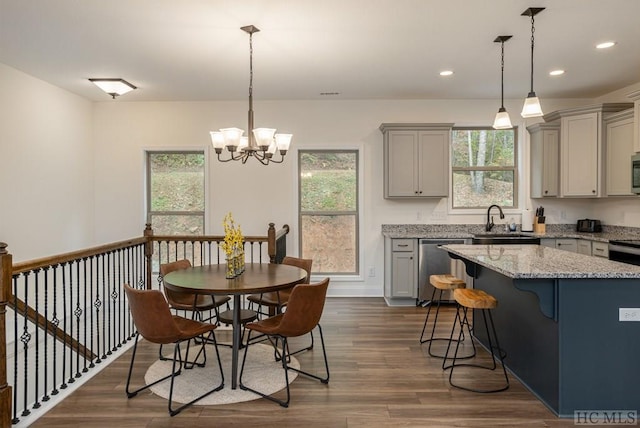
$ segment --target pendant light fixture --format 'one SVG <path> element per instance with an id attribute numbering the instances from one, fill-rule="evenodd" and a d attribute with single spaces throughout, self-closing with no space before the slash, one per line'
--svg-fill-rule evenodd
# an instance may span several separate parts
<path id="1" fill-rule="evenodd" d="M 535 15 L 544 10 L 546 8 L 537 8 L 533 7 L 525 10 L 520 16 L 531 16 L 531 70 L 530 79 L 531 85 L 529 94 L 525 100 L 521 114 L 522 118 L 538 117 L 543 115 L 539 100 L 534 91 L 533 83 L 534 61 L 534 35 L 535 31 L 534 20 Z"/>
<path id="2" fill-rule="evenodd" d="M 501 106 L 496 114 L 493 126 L 494 129 L 512 129 L 512 124 L 509 115 L 504 106 L 504 43 L 513 37 L 510 35 L 502 35 L 504 36 L 499 36 L 493 41 L 501 43 Z"/>
<path id="3" fill-rule="evenodd" d="M 251 156 L 264 165 L 271 163 L 282 163 L 290 145 L 292 134 L 275 134 L 276 129 L 268 128 L 253 128 L 254 123 L 253 106 L 253 53 L 252 38 L 253 34 L 260 31 L 257 27 L 251 25 L 240 28 L 249 35 L 250 67 L 248 124 L 248 136 L 243 137 L 244 130 L 237 128 L 226 128 L 210 132 L 211 140 L 219 162 L 240 161 L 244 164 Z M 222 151 L 225 147 L 231 155 L 227 158 L 221 158 Z M 272 157 L 276 152 L 280 152 L 280 158 L 276 160 Z"/>

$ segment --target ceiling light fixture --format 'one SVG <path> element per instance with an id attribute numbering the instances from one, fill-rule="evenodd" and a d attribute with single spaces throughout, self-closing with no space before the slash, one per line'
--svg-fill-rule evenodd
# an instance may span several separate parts
<path id="1" fill-rule="evenodd" d="M 527 8 L 520 16 L 531 16 L 531 67 L 530 80 L 531 84 L 529 93 L 525 100 L 521 114 L 522 118 L 539 117 L 543 115 L 543 114 L 539 100 L 534 91 L 533 81 L 534 63 L 534 35 L 535 31 L 534 20 L 535 15 L 544 10 L 546 8 Z"/>
<path id="2" fill-rule="evenodd" d="M 250 66 L 248 123 L 248 137 L 243 137 L 244 130 L 237 128 L 226 128 L 210 132 L 211 140 L 219 162 L 240 161 L 244 164 L 249 157 L 253 157 L 266 166 L 271 162 L 276 163 L 282 163 L 290 145 L 292 134 L 275 134 L 276 129 L 268 128 L 253 128 L 254 121 L 253 106 L 253 56 L 252 37 L 254 33 L 260 31 L 257 27 L 251 25 L 240 28 L 249 34 Z M 230 157 L 225 159 L 221 158 L 223 147 L 229 151 Z M 273 156 L 278 150 L 280 154 L 280 160 L 274 160 Z"/>
<path id="3" fill-rule="evenodd" d="M 606 49 L 612 47 L 617 43 L 613 41 L 608 41 L 606 42 L 600 43 L 596 45 L 596 48 L 599 49 Z"/>
<path id="4" fill-rule="evenodd" d="M 552 76 L 557 76 L 561 75 L 565 73 L 565 70 L 559 69 L 557 70 L 553 70 L 550 72 L 548 73 Z"/>
<path id="5" fill-rule="evenodd" d="M 512 124 L 509 115 L 504 106 L 504 43 L 513 37 L 510 35 L 506 35 L 504 36 L 499 36 L 493 41 L 501 43 L 501 106 L 496 114 L 493 126 L 494 129 L 512 129 Z"/>
<path id="6" fill-rule="evenodd" d="M 453 71 L 449 70 L 444 70 L 439 73 L 441 77 L 442 76 L 449 76 L 453 75 Z"/>
<path id="7" fill-rule="evenodd" d="M 90 78 L 88 80 L 97 86 L 102 90 L 108 94 L 114 99 L 118 96 L 125 94 L 133 90 L 137 89 L 137 87 L 121 78 Z"/>

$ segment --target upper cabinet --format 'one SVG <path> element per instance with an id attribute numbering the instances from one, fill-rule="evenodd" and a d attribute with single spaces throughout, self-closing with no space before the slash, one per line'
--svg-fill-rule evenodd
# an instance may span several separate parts
<path id="1" fill-rule="evenodd" d="M 635 121 L 634 130 L 634 152 L 640 152 L 640 90 L 628 94 L 628 97 L 634 101 L 634 123 Z"/>
<path id="2" fill-rule="evenodd" d="M 613 113 L 633 107 L 631 103 L 607 103 L 591 106 L 557 111 L 544 116 L 545 122 L 560 122 L 560 174 L 559 197 L 601 197 L 606 196 L 605 181 L 605 161 L 606 139 L 604 121 Z"/>
<path id="3" fill-rule="evenodd" d="M 424 124 L 384 123 L 380 126 L 384 141 L 384 198 L 408 198 L 447 197 L 449 190 L 449 158 L 452 123 Z"/>
<path id="4" fill-rule="evenodd" d="M 630 162 L 631 156 L 635 154 L 634 145 L 634 109 L 628 109 L 617 113 L 613 114 L 605 120 L 606 143 L 606 190 L 607 196 L 630 196 L 635 194 L 631 192 L 631 173 Z"/>
<path id="5" fill-rule="evenodd" d="M 537 123 L 526 128 L 530 134 L 531 150 L 531 198 L 552 197 L 558 196 L 559 171 L 559 153 L 560 127 L 559 123 Z"/>

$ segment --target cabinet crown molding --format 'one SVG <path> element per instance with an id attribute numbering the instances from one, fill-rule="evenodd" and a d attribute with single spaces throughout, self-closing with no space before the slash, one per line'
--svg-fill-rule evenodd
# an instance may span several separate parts
<path id="1" fill-rule="evenodd" d="M 633 101 L 637 101 L 640 100 L 640 90 L 637 90 L 627 95 L 627 97 L 633 100 Z"/>
<path id="2" fill-rule="evenodd" d="M 543 116 L 544 122 L 553 122 L 558 120 L 563 117 L 571 116 L 589 113 L 594 113 L 598 112 L 603 113 L 613 113 L 635 107 L 633 103 L 602 103 L 600 104 L 590 105 L 567 109 L 560 110 L 549 113 Z"/>
<path id="3" fill-rule="evenodd" d="M 388 130 L 440 130 L 451 129 L 454 125 L 454 123 L 382 123 L 379 128 L 382 133 Z"/>

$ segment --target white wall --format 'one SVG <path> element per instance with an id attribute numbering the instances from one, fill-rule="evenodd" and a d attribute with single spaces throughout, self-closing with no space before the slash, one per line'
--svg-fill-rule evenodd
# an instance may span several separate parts
<path id="1" fill-rule="evenodd" d="M 0 241 L 7 242 L 16 262 L 141 235 L 144 224 L 144 149 L 168 148 L 210 148 L 209 130 L 228 126 L 246 127 L 247 102 L 127 102 L 125 97 L 94 104 L 8 67 L 0 65 L 0 188 L 4 205 L 0 209 Z M 384 268 L 381 225 L 399 223 L 485 223 L 484 214 L 448 215 L 446 200 L 413 202 L 382 199 L 382 137 L 378 127 L 382 122 L 453 122 L 457 125 L 490 125 L 498 106 L 497 100 L 346 100 L 342 101 L 257 101 L 254 108 L 257 126 L 270 125 L 294 134 L 292 149 L 284 164 L 265 167 L 250 160 L 246 165 L 218 163 L 210 150 L 211 171 L 208 191 L 210 202 L 207 233 L 222 233 L 221 220 L 231 210 L 246 234 L 265 234 L 268 222 L 290 225 L 289 253 L 297 254 L 296 181 L 298 148 L 361 148 L 363 176 L 361 243 L 363 252 L 362 271 L 374 266 L 377 276 L 332 283 L 331 295 L 381 295 Z M 526 192 L 520 197 L 524 206 L 545 205 L 549 223 L 572 223 L 580 217 L 602 218 L 606 224 L 640 226 L 640 202 L 635 198 L 596 200 L 529 200 Z M 528 188 L 528 137 L 525 122 L 518 116 L 522 100 L 507 100 L 505 104 L 519 130 L 521 146 L 521 181 Z M 599 100 L 549 100 L 543 98 L 543 107 L 546 112 L 603 101 Z M 623 88 L 605 101 L 625 101 L 627 90 Z"/>
<path id="2" fill-rule="evenodd" d="M 84 99 L 4 65 L 0 64 L 0 198 L 0 241 L 7 243 L 15 262 L 22 261 L 84 248 L 93 244 L 93 153 L 91 129 L 92 103 Z"/>

